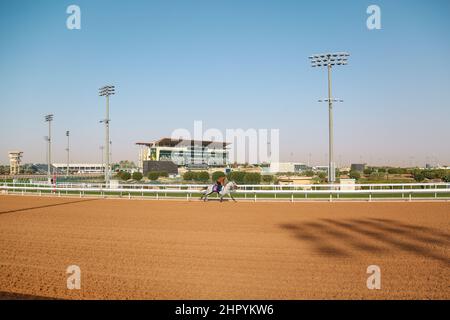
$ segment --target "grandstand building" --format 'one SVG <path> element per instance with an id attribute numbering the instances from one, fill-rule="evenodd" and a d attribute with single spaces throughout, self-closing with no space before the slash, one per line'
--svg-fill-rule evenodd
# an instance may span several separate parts
<path id="1" fill-rule="evenodd" d="M 92 164 L 84 163 L 78 164 L 72 163 L 70 164 L 69 165 L 69 172 L 72 174 L 100 174 L 104 172 L 104 165 L 100 164 Z M 51 165 L 56 171 L 58 173 L 65 173 L 67 168 L 67 164 L 59 163 L 55 163 Z"/>
<path id="2" fill-rule="evenodd" d="M 228 165 L 229 152 L 227 149 L 228 143 L 223 142 L 205 141 L 185 140 L 179 139 L 164 138 L 150 143 L 141 142 L 135 143 L 140 146 L 139 159 L 139 166 L 142 171 L 144 161 L 171 161 L 180 167 L 182 166 L 190 168 L 222 167 Z"/>

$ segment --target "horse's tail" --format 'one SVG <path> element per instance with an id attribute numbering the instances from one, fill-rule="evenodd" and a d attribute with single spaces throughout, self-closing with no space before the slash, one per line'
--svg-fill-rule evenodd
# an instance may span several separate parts
<path id="1" fill-rule="evenodd" d="M 208 191 L 208 186 L 204 187 L 203 186 L 200 190 L 200 191 L 202 194 L 206 194 Z"/>

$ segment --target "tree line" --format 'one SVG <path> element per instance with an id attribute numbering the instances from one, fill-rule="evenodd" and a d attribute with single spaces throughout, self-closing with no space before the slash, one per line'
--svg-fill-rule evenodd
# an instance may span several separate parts
<path id="1" fill-rule="evenodd" d="M 239 184 L 251 184 L 270 183 L 274 181 L 274 176 L 270 175 L 266 175 L 262 176 L 260 173 L 254 172 L 233 171 L 227 174 L 221 171 L 216 171 L 211 174 L 206 171 L 186 171 L 182 177 L 185 182 L 196 182 L 203 183 L 214 182 L 221 177 L 227 177 L 228 180 L 233 181 Z M 142 173 L 138 172 L 131 173 L 124 171 L 117 172 L 116 178 L 126 181 L 132 179 L 136 181 L 141 181 L 144 177 Z M 169 177 L 168 173 L 164 171 L 152 171 L 147 174 L 147 178 L 152 181 L 155 181 L 162 177 Z"/>

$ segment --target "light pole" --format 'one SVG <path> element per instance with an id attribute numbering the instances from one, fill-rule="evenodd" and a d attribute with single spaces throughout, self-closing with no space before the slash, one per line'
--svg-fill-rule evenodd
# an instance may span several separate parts
<path id="1" fill-rule="evenodd" d="M 44 162 L 48 163 L 48 136 L 44 136 L 44 139 L 46 143 L 46 161 Z"/>
<path id="2" fill-rule="evenodd" d="M 100 146 L 99 148 L 101 151 L 101 164 L 104 171 L 105 171 L 104 168 L 104 161 L 103 154 L 104 146 Z"/>
<path id="3" fill-rule="evenodd" d="M 112 142 L 110 139 L 109 144 L 109 161 L 111 162 L 113 161 L 112 154 Z M 112 164 L 111 165 L 112 167 Z"/>
<path id="4" fill-rule="evenodd" d="M 47 152 L 48 170 L 48 181 L 52 180 L 51 179 L 51 136 L 51 123 L 53 120 L 53 114 L 49 114 L 45 116 L 45 121 L 48 122 L 48 135 L 47 139 L 48 145 Z"/>
<path id="5" fill-rule="evenodd" d="M 345 102 L 341 99 L 331 99 L 331 102 L 330 101 L 329 99 L 320 99 L 322 100 L 318 100 L 318 102 L 325 102 L 329 104 L 331 103 L 331 107 L 329 107 L 329 152 L 330 157 L 329 155 L 328 174 L 328 179 L 329 183 L 334 183 L 335 181 L 336 174 L 335 170 L 336 168 L 336 164 L 334 161 L 334 142 L 333 127 L 334 127 L 333 123 L 333 119 L 332 104 L 340 102 L 340 103 Z"/>
<path id="6" fill-rule="evenodd" d="M 109 152 L 109 140 L 110 142 L 109 133 L 109 121 L 110 123 L 109 114 L 109 96 L 115 94 L 115 86 L 105 86 L 99 89 L 99 96 L 105 96 L 106 98 L 106 116 L 104 120 L 101 122 L 105 123 L 105 159 L 105 181 L 106 185 L 108 185 L 110 176 Z"/>
<path id="7" fill-rule="evenodd" d="M 328 73 L 328 99 L 318 101 L 324 101 L 328 102 L 329 108 L 329 149 L 328 156 L 329 154 L 328 173 L 328 183 L 335 183 L 335 166 L 333 156 L 333 145 L 334 141 L 333 132 L 333 103 L 341 100 L 332 99 L 331 82 L 331 71 L 333 66 L 338 65 L 347 65 L 347 61 L 349 54 L 344 52 L 338 52 L 336 53 L 316 54 L 309 57 L 311 61 L 312 67 L 327 67 Z"/>
<path id="8" fill-rule="evenodd" d="M 69 176 L 69 172 L 70 158 L 70 139 L 69 141 L 70 135 L 70 131 L 66 131 L 67 141 L 67 149 L 66 147 L 67 155 L 67 164 L 66 175 Z"/>

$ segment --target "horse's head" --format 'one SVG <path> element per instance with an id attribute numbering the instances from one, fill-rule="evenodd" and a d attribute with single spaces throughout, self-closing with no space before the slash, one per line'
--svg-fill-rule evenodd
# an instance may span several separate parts
<path id="1" fill-rule="evenodd" d="M 234 191 L 237 190 L 238 186 L 237 185 L 234 181 L 230 181 L 227 185 L 230 191 Z"/>

